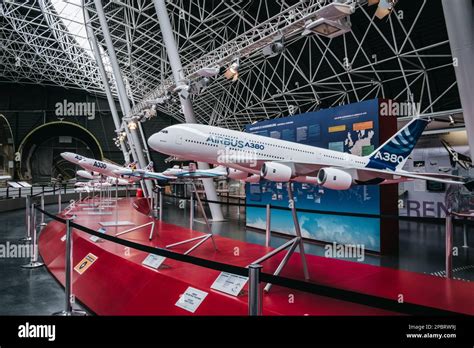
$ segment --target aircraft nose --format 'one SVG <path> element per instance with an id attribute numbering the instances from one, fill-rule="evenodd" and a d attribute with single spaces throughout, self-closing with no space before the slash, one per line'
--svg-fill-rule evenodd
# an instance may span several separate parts
<path id="1" fill-rule="evenodd" d="M 148 145 L 154 150 L 160 152 L 160 150 L 166 142 L 166 141 L 164 138 L 162 133 L 155 133 L 155 134 L 151 136 L 148 140 Z"/>
<path id="2" fill-rule="evenodd" d="M 63 158 L 63 159 L 68 160 L 68 158 L 72 157 L 70 155 L 72 154 L 69 152 L 64 152 L 59 155 Z"/>

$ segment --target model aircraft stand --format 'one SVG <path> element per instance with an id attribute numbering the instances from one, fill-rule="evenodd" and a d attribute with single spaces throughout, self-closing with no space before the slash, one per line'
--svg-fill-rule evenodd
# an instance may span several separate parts
<path id="1" fill-rule="evenodd" d="M 185 252 L 184 251 L 184 255 L 188 255 L 195 250 L 209 239 L 211 239 L 215 250 L 217 251 L 217 247 L 214 240 L 211 226 L 210 226 L 208 218 L 199 195 L 196 188 L 194 181 L 191 181 L 192 185 L 192 188 L 190 204 L 190 229 L 192 229 L 192 224 L 194 217 L 194 204 L 193 195 L 195 195 L 199 206 L 204 218 L 208 232 L 207 234 L 172 244 L 166 246 L 167 250 L 175 247 L 181 245 L 198 241 L 195 245 Z"/>
<path id="2" fill-rule="evenodd" d="M 154 234 L 156 221 L 153 212 L 154 207 L 153 198 L 153 192 L 150 197 L 151 202 L 150 203 L 150 213 L 149 217 L 153 220 L 149 222 L 126 230 L 116 234 L 116 237 L 133 232 L 137 230 L 141 229 L 145 227 L 151 226 L 150 234 L 149 236 L 149 240 L 152 240 Z M 116 188 L 116 222 L 119 223 L 118 218 L 118 182 L 117 180 L 115 184 Z"/>
<path id="3" fill-rule="evenodd" d="M 284 250 L 289 249 L 274 273 L 277 277 L 286 265 L 296 249 L 299 245 L 299 251 L 301 256 L 305 280 L 310 280 L 306 259 L 304 248 L 304 244 L 297 215 L 293 192 L 292 183 L 288 183 L 287 186 L 289 202 L 293 218 L 295 229 L 296 237 L 255 261 L 251 263 L 251 265 L 260 264 L 278 254 Z M 270 210 L 267 204 L 267 209 L 266 240 L 269 245 L 271 228 L 270 219 Z M 270 291 L 272 284 L 268 283 L 264 289 L 266 292 Z"/>
<path id="4" fill-rule="evenodd" d="M 65 271 L 65 309 L 59 312 L 53 313 L 53 315 L 60 316 L 85 316 L 86 314 L 84 311 L 73 309 L 73 305 L 75 301 L 75 297 L 72 293 L 72 277 L 73 265 L 72 261 L 73 257 L 72 251 L 73 251 L 72 243 L 73 245 L 72 230 L 70 223 L 71 219 L 66 219 L 66 238 Z"/>

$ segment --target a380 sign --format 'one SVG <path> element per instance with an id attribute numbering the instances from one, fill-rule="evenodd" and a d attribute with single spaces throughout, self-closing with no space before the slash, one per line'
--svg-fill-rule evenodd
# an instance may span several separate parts
<path id="1" fill-rule="evenodd" d="M 393 154 L 387 152 L 381 153 L 382 152 L 377 152 L 375 158 L 387 162 L 398 164 L 402 163 L 404 161 L 404 157 L 399 155 Z"/>

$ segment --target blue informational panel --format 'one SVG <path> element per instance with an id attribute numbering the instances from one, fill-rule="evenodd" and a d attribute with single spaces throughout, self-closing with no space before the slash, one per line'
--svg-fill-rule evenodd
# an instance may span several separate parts
<path id="1" fill-rule="evenodd" d="M 371 100 L 354 104 L 278 119 L 263 121 L 246 127 L 247 132 L 358 155 L 369 155 L 379 144 L 379 100 Z M 298 212 L 303 237 L 314 240 L 332 243 L 364 245 L 366 250 L 380 252 L 381 246 L 380 229 L 381 221 L 377 218 L 331 215 L 318 213 Z M 380 215 L 380 186 L 358 186 L 346 191 L 334 191 L 315 185 L 293 183 L 296 209 Z M 266 211 L 264 207 L 266 204 L 288 207 L 288 197 L 286 185 L 263 180 L 256 184 L 246 184 L 247 204 L 261 204 L 263 208 L 248 207 L 246 212 L 247 226 L 265 230 Z M 272 209 L 271 223 L 272 231 L 291 235 L 295 234 L 291 211 Z"/>

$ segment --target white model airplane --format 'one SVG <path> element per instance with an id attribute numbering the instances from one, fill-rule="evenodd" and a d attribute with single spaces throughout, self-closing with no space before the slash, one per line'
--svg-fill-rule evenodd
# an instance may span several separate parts
<path id="1" fill-rule="evenodd" d="M 163 174 L 176 177 L 177 178 L 185 178 L 198 179 L 209 178 L 228 177 L 228 171 L 225 166 L 218 166 L 214 168 L 210 169 L 200 170 L 197 167 L 195 163 L 190 163 L 188 167 L 183 167 L 175 166 L 164 171 Z"/>
<path id="2" fill-rule="evenodd" d="M 165 181 L 176 179 L 176 177 L 165 175 L 162 173 L 157 173 L 153 171 L 153 162 L 150 162 L 145 169 L 141 169 L 123 168 L 115 170 L 114 173 L 115 175 L 123 178 L 127 177 L 128 178 L 134 178 L 138 180 L 146 179 L 150 180 L 154 180 Z"/>
<path id="3" fill-rule="evenodd" d="M 116 186 L 114 185 L 123 186 L 127 186 L 131 183 L 127 180 L 115 177 L 106 177 L 108 178 L 103 178 L 91 180 L 92 181 L 82 182 L 78 182 L 74 185 L 77 187 L 95 187 Z"/>
<path id="4" fill-rule="evenodd" d="M 443 145 L 448 152 L 450 160 L 451 165 L 454 169 L 458 164 L 462 169 L 469 170 L 469 168 L 474 168 L 472 160 L 469 156 L 460 153 L 455 150 L 454 149 L 447 141 L 443 140 L 441 140 L 442 145 Z"/>
<path id="5" fill-rule="evenodd" d="M 167 181 L 188 178 L 197 179 L 210 178 L 214 178 L 223 176 L 227 176 L 227 168 L 220 166 L 212 169 L 204 170 L 198 170 L 192 163 L 188 169 L 177 166 L 168 169 L 161 173 L 153 172 L 153 161 L 144 170 L 140 169 L 121 169 L 114 172 L 122 177 L 137 177 L 141 179 L 149 179 L 154 180 Z"/>
<path id="6" fill-rule="evenodd" d="M 65 152 L 60 154 L 64 159 L 80 166 L 89 172 L 91 178 L 101 175 L 107 177 L 120 177 L 113 172 L 125 168 L 123 167 L 115 164 L 94 159 L 85 157 L 74 153 L 69 152 Z M 126 168 L 131 168 L 137 165 L 135 163 L 130 163 Z M 131 179 L 138 182 L 138 179 Z"/>
<path id="7" fill-rule="evenodd" d="M 267 137 L 200 124 L 183 124 L 170 126 L 151 136 L 148 141 L 149 146 L 159 152 L 182 159 L 211 163 L 228 167 L 228 177 L 239 180 L 245 180 L 255 176 L 274 182 L 300 182 L 320 185 L 326 188 L 336 190 L 347 190 L 353 185 L 372 185 L 396 183 L 414 179 L 428 180 L 450 184 L 463 184 L 471 191 L 474 187 L 474 182 L 467 182 L 461 177 L 439 173 L 412 173 L 402 169 L 429 121 L 417 118 L 410 122 L 369 156 L 359 156 Z"/>

